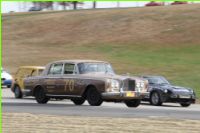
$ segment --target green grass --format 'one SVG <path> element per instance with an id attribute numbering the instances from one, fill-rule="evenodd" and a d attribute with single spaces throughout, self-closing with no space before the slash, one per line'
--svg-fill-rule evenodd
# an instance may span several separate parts
<path id="1" fill-rule="evenodd" d="M 185 5 L 158 7 L 138 8 L 116 9 L 83 10 L 73 11 L 34 13 L 4 14 L 2 24 L 3 32 L 2 36 L 3 42 L 2 51 L 2 62 L 4 67 L 14 73 L 19 66 L 24 65 L 44 65 L 52 61 L 66 59 L 88 59 L 105 60 L 111 62 L 117 74 L 122 74 L 129 73 L 133 75 L 161 75 L 166 77 L 172 84 L 182 86 L 193 88 L 200 99 L 200 22 L 200 8 L 199 4 L 190 5 Z"/>
<path id="2" fill-rule="evenodd" d="M 129 73 L 133 75 L 161 75 L 166 77 L 172 84 L 182 86 L 189 87 L 194 89 L 198 97 L 200 97 L 200 57 L 200 45 L 171 46 L 167 46 L 159 47 L 161 45 L 141 44 L 136 45 L 132 44 L 123 44 L 119 45 L 113 44 L 106 44 L 100 45 L 98 44 L 94 45 L 94 44 L 87 47 L 83 46 L 83 47 L 78 46 L 73 49 L 74 51 L 85 52 L 95 52 L 106 57 L 106 59 L 112 62 L 117 73 L 121 74 L 125 73 Z"/>

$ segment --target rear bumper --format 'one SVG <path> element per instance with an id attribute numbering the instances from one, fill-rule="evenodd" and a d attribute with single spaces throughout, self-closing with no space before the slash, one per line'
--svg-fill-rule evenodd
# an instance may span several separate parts
<path id="1" fill-rule="evenodd" d="M 104 100 L 105 99 L 110 99 L 121 100 L 136 99 L 141 99 L 150 93 L 148 92 L 141 92 L 129 91 L 126 91 L 122 92 L 105 92 L 101 94 Z"/>
<path id="2" fill-rule="evenodd" d="M 8 80 L 2 80 L 1 84 L 4 85 L 12 85 L 12 80 L 10 79 L 6 79 Z"/>

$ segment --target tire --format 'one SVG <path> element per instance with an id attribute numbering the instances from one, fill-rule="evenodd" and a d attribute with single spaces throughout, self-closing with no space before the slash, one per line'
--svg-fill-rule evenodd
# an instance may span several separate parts
<path id="1" fill-rule="evenodd" d="M 183 107 L 188 107 L 192 104 L 190 103 L 181 103 L 179 104 Z"/>
<path id="2" fill-rule="evenodd" d="M 44 89 L 40 88 L 36 91 L 35 97 L 36 101 L 38 102 L 36 103 L 42 104 L 46 104 L 49 100 L 48 96 L 47 98 L 45 92 L 44 93 Z"/>
<path id="3" fill-rule="evenodd" d="M 7 85 L 7 88 L 11 88 L 11 85 Z"/>
<path id="4" fill-rule="evenodd" d="M 87 97 L 86 95 L 89 104 L 92 106 L 100 106 L 101 105 L 103 101 L 101 95 L 97 90 L 95 87 L 90 87 L 88 91 L 87 92 Z"/>
<path id="5" fill-rule="evenodd" d="M 72 102 L 76 105 L 82 105 L 85 101 L 85 99 L 83 98 L 78 98 L 74 99 L 71 99 Z"/>
<path id="6" fill-rule="evenodd" d="M 140 105 L 141 101 L 140 99 L 135 99 L 133 100 L 125 101 L 125 104 L 129 107 L 138 107 Z"/>
<path id="7" fill-rule="evenodd" d="M 156 106 L 161 106 L 163 102 L 162 102 L 161 98 L 161 94 L 159 92 L 155 91 L 156 92 L 152 92 L 150 98 L 150 104 Z"/>
<path id="8" fill-rule="evenodd" d="M 14 92 L 15 98 L 19 99 L 23 97 L 23 95 L 19 86 L 17 84 L 14 89 Z"/>

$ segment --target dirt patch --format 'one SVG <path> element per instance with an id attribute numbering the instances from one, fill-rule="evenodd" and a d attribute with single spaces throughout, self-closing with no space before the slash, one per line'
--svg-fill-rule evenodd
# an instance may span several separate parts
<path id="1" fill-rule="evenodd" d="M 82 133 L 89 133 L 87 132 L 93 133 L 93 132 L 97 133 L 110 132 L 108 133 L 141 132 L 145 132 L 152 133 L 156 132 L 169 133 L 169 132 L 184 133 L 188 132 L 193 133 L 199 133 L 200 131 L 199 127 L 200 121 L 198 120 L 182 120 L 178 119 L 160 118 L 124 118 L 90 117 L 68 116 L 41 115 L 37 115 L 25 113 L 3 113 L 2 117 L 2 121 L 3 133 L 11 132 L 20 133 L 28 133 L 26 132 L 35 133 L 43 133 L 48 132 L 52 133 L 56 132 L 63 133 L 61 132 Z"/>
<path id="2" fill-rule="evenodd" d="M 197 99 L 196 102 L 196 104 L 200 104 L 200 99 Z"/>

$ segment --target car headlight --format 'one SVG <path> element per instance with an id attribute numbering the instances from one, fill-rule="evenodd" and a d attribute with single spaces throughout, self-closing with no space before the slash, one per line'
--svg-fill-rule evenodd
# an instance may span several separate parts
<path id="1" fill-rule="evenodd" d="M 167 93 L 169 91 L 166 89 L 165 88 L 164 93 Z"/>
<path id="2" fill-rule="evenodd" d="M 119 88 L 119 82 L 116 80 L 112 80 L 111 83 L 111 87 L 114 88 Z"/>
<path id="3" fill-rule="evenodd" d="M 137 82 L 136 85 L 137 88 L 144 88 L 145 85 L 144 82 Z"/>
<path id="4" fill-rule="evenodd" d="M 138 92 L 142 91 L 145 87 L 145 83 L 143 82 L 136 82 L 136 89 Z"/>
<path id="5" fill-rule="evenodd" d="M 196 94 L 195 93 L 193 89 L 190 89 L 190 91 L 192 94 Z"/>
<path id="6" fill-rule="evenodd" d="M 107 91 L 119 91 L 120 85 L 119 81 L 117 80 L 112 79 L 108 79 L 107 82 L 108 86 L 107 87 Z"/>

